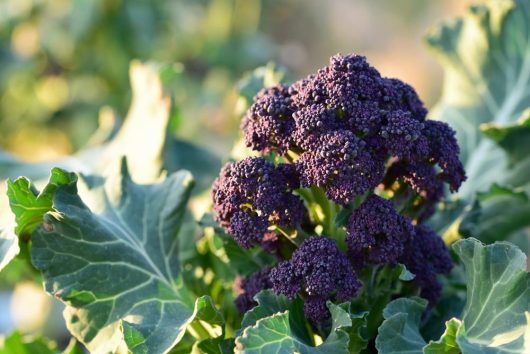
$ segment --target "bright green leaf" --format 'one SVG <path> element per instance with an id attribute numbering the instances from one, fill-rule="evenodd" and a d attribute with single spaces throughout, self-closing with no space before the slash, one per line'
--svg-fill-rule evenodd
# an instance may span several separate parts
<path id="1" fill-rule="evenodd" d="M 59 352 L 55 343 L 52 342 L 41 337 L 29 336 L 22 335 L 20 332 L 16 331 L 4 338 L 0 337 L 0 354 L 58 354 Z"/>
<path id="2" fill-rule="evenodd" d="M 18 242 L 17 238 L 13 235 L 12 231 L 4 228 L 0 228 L 0 271 L 14 258 L 19 251 Z M 4 227 L 8 227 L 7 225 Z"/>
<path id="3" fill-rule="evenodd" d="M 75 174 L 66 172 L 58 168 L 52 168 L 49 180 L 45 188 L 39 193 L 37 190 L 27 178 L 21 177 L 13 181 L 8 179 L 7 184 L 7 195 L 9 199 L 10 208 L 15 216 L 16 226 L 15 231 L 16 235 L 23 239 L 28 239 L 37 226 L 42 224 L 44 215 L 52 210 L 52 205 L 55 192 L 59 186 L 66 185 L 78 179 Z"/>
<path id="4" fill-rule="evenodd" d="M 446 322 L 446 330 L 438 341 L 431 341 L 428 345 L 423 348 L 423 353 L 428 354 L 460 354 L 461 352 L 456 342 L 456 335 L 461 325 L 461 323 L 458 319 L 454 318 Z"/>

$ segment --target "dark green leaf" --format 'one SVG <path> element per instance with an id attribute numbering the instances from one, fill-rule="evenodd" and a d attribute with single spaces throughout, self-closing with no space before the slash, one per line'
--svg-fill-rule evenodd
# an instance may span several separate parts
<path id="1" fill-rule="evenodd" d="M 530 136 L 530 110 L 526 110 L 515 124 L 501 125 L 494 123 L 487 123 L 480 126 L 481 130 L 486 136 L 494 141 L 508 153 L 509 161 L 512 166 L 517 163 L 527 158 L 530 151 L 530 139 L 527 138 Z"/>
<path id="2" fill-rule="evenodd" d="M 275 313 L 279 312 L 283 312 L 289 309 L 291 302 L 286 296 L 282 295 L 276 295 L 272 290 L 269 289 L 259 292 L 254 298 L 258 304 L 258 305 L 247 312 L 244 316 L 241 325 L 242 330 L 247 327 L 255 325 L 258 320 L 269 316 Z"/>
<path id="3" fill-rule="evenodd" d="M 246 327 L 240 336 L 236 337 L 236 352 L 241 353 L 289 353 L 298 352 L 302 354 L 347 353 L 355 353 L 361 350 L 365 346 L 364 339 L 359 335 L 360 328 L 365 324 L 365 314 L 351 316 L 347 309 L 347 305 L 338 305 L 328 302 L 328 307 L 332 317 L 332 323 L 330 332 L 324 342 L 316 347 L 306 341 L 298 336 L 297 331 L 293 326 L 294 322 L 300 325 L 299 321 L 290 321 L 290 313 L 294 310 L 279 311 L 267 317 L 262 318 L 256 321 L 254 325 Z M 350 334 L 355 342 L 350 344 Z"/>
<path id="4" fill-rule="evenodd" d="M 379 329 L 379 333 L 376 339 L 376 346 L 380 353 L 461 353 L 470 354 L 489 353 L 493 354 L 510 353 L 527 353 L 530 346 L 530 274 L 526 270 L 526 256 L 516 247 L 506 242 L 499 242 L 486 246 L 476 239 L 469 238 L 457 242 L 452 246 L 465 266 L 467 281 L 467 298 L 465 307 L 459 319 L 454 318 L 446 322 L 446 331 L 438 341 L 431 341 L 426 347 L 424 338 L 420 335 L 419 328 L 423 311 L 427 301 L 417 298 L 403 298 L 395 300 L 388 304 L 384 312 L 385 320 Z"/>
<path id="5" fill-rule="evenodd" d="M 471 209 L 465 213 L 459 225 L 459 230 L 460 234 L 466 237 L 479 237 L 481 241 L 488 243 L 506 239 L 515 232 L 530 224 L 530 203 L 526 192 L 521 189 L 511 189 L 494 184 L 488 192 L 478 193 L 476 201 Z"/>
<path id="6" fill-rule="evenodd" d="M 378 335 L 376 339 L 376 348 L 380 354 L 393 353 L 398 353 L 422 354 L 422 348 L 427 344 L 419 332 L 419 324 L 424 310 L 427 304 L 426 300 L 419 298 L 400 298 L 389 303 L 386 307 L 383 313 L 385 320 L 379 328 Z"/>
<path id="7" fill-rule="evenodd" d="M 136 185 L 128 174 L 127 166 L 123 163 L 120 170 L 106 181 L 96 178 L 81 178 L 77 187 L 76 180 L 67 185 L 58 187 L 53 200 L 53 211 L 45 214 L 43 224 L 33 233 L 32 262 L 43 273 L 46 290 L 68 304 L 65 314 L 69 330 L 92 351 L 104 352 L 126 347 L 132 352 L 164 353 L 177 343 L 201 306 L 203 299 L 199 299 L 195 305 L 183 287 L 179 277 L 178 244 L 179 237 L 190 237 L 179 232 L 192 185 L 190 174 L 183 172 L 173 174 L 159 184 Z M 83 191 L 83 201 L 78 194 L 78 187 Z"/>

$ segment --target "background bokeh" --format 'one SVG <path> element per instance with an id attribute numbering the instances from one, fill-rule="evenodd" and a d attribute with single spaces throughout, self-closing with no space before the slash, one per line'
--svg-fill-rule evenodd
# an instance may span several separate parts
<path id="1" fill-rule="evenodd" d="M 197 142 L 222 156 L 227 156 L 237 135 L 240 116 L 237 112 L 237 83 L 248 71 L 272 61 L 284 67 L 290 80 L 304 76 L 327 64 L 329 57 L 338 52 L 364 54 L 384 75 L 398 77 L 413 85 L 429 107 L 436 101 L 442 84 L 441 70 L 422 44 L 422 37 L 430 26 L 461 13 L 472 2 L 461 0 L 354 0 L 187 0 L 0 0 L 0 147 L 25 160 L 34 161 L 68 155 L 84 145 L 98 126 L 98 111 L 108 106 L 120 117 L 125 117 L 131 98 L 128 70 L 131 59 L 161 63 L 174 69 L 165 85 L 173 101 L 171 128 L 177 136 Z M 23 284 L 16 289 L 0 289 L 0 334 L 8 332 L 15 326 L 25 331 L 39 331 L 45 323 L 47 335 L 58 338 L 64 329 L 59 314 L 60 308 L 32 284 Z M 50 315 L 60 321 L 49 321 Z"/>
<path id="2" fill-rule="evenodd" d="M 182 1 L 152 0 L 1 0 L 0 6 L 0 146 L 26 159 L 35 160 L 70 153 L 84 144 L 96 128 L 98 112 L 102 106 L 110 106 L 121 116 L 125 116 L 130 98 L 128 64 L 134 58 L 172 64 L 180 75 L 168 85 L 178 109 L 171 124 L 181 137 L 207 142 L 218 151 L 228 151 L 239 119 L 234 113 L 235 97 L 233 87 L 245 72 L 273 60 L 285 67 L 292 79 L 303 76 L 326 64 L 331 54 L 352 52 L 363 53 L 384 75 L 400 77 L 414 86 L 429 106 L 435 101 L 441 87 L 441 70 L 422 45 L 422 37 L 430 26 L 463 11 L 470 1 L 456 0 L 405 0 L 401 1 L 367 0 L 288 0 L 196 0 Z"/>

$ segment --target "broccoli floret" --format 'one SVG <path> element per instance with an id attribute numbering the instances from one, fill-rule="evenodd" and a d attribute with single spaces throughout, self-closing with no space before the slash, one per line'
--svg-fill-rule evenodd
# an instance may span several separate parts
<path id="1" fill-rule="evenodd" d="M 296 187 L 296 174 L 292 168 L 281 166 L 277 167 L 263 158 L 254 157 L 225 165 L 221 171 L 220 175 L 214 182 L 212 193 L 214 205 L 214 218 L 228 233 L 232 234 L 240 246 L 248 248 L 261 243 L 270 225 L 279 225 L 283 227 L 290 227 L 299 224 L 307 214 L 303 202 L 295 195 L 290 192 Z"/>
<path id="2" fill-rule="evenodd" d="M 401 181 L 409 187 L 413 192 L 417 193 L 418 199 L 414 205 L 415 218 L 420 222 L 427 220 L 435 211 L 435 206 L 444 197 L 444 182 L 432 164 L 423 161 L 417 162 L 409 162 L 402 160 L 395 160 L 389 167 L 385 176 L 383 183 L 387 189 L 391 189 L 391 187 L 396 181 Z"/>
<path id="3" fill-rule="evenodd" d="M 320 322 L 326 319 L 329 315 L 324 303 L 333 297 L 340 301 L 346 301 L 353 298 L 362 285 L 354 272 L 346 255 L 340 251 L 333 240 L 324 236 L 313 236 L 303 242 L 293 254 L 291 259 L 281 263 L 271 271 L 270 277 L 274 291 L 292 298 L 301 290 L 311 300 L 309 305 L 306 301 L 306 316 L 314 322 Z M 323 303 L 325 311 L 321 310 Z"/>
<path id="4" fill-rule="evenodd" d="M 405 243 L 412 237 L 414 230 L 411 221 L 397 212 L 390 201 L 375 195 L 372 195 L 365 200 L 359 208 L 355 209 L 348 220 L 346 241 L 349 249 L 349 253 L 356 268 L 361 268 L 369 264 L 396 264 L 404 249 Z"/>
<path id="5" fill-rule="evenodd" d="M 421 288 L 421 296 L 427 299 L 432 305 L 440 298 L 442 286 L 437 279 L 437 274 L 448 274 L 451 270 L 453 266 L 452 260 L 446 247 L 442 239 L 432 230 L 424 225 L 420 224 L 415 226 L 415 232 L 410 240 L 406 243 L 405 250 L 400 260 L 411 272 L 415 274 L 414 282 Z"/>
<path id="6" fill-rule="evenodd" d="M 363 193 L 379 184 L 384 172 L 384 162 L 373 157 L 365 149 L 366 143 L 347 130 L 337 130 L 320 136 L 318 141 L 312 149 L 301 154 L 297 164 L 302 186 L 306 187 L 317 186 L 326 188 L 328 198 L 340 204 L 345 204 L 354 197 Z"/>
<path id="7" fill-rule="evenodd" d="M 284 85 L 279 85 L 274 87 L 262 90 L 254 98 L 254 102 L 248 111 L 241 124 L 241 129 L 246 132 L 245 139 L 247 145 L 257 151 L 268 153 L 268 152 L 277 151 L 283 154 L 290 148 L 290 136 L 293 130 L 293 122 L 290 118 L 295 110 L 289 92 L 288 86 Z"/>
<path id="8" fill-rule="evenodd" d="M 466 179 L 464 167 L 459 159 L 460 150 L 455 135 L 455 131 L 444 122 L 428 120 L 425 124 L 424 134 L 428 137 L 430 154 L 429 157 L 429 162 L 438 164 L 442 170 L 441 174 L 441 178 L 449 184 L 452 192 L 457 191 L 461 185 Z"/>
<path id="9" fill-rule="evenodd" d="M 427 110 L 415 91 L 411 86 L 398 79 L 392 78 L 384 78 L 384 105 L 385 108 L 390 111 L 399 110 L 409 111 L 412 115 L 413 118 L 421 122 L 425 120 L 427 114 Z"/>
<path id="10" fill-rule="evenodd" d="M 254 296 L 262 290 L 271 288 L 272 286 L 269 275 L 271 269 L 267 268 L 266 269 L 256 272 L 245 278 L 239 278 L 236 284 L 236 290 L 239 294 L 235 300 L 236 306 L 240 313 L 244 313 L 256 306 L 257 306 L 257 302 L 254 300 Z"/>

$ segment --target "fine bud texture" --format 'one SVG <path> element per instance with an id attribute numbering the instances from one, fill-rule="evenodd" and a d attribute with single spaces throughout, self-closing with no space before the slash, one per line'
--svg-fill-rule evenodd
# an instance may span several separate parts
<path id="1" fill-rule="evenodd" d="M 290 192 L 296 187 L 296 173 L 290 168 L 280 166 L 276 167 L 271 163 L 262 158 L 248 158 L 241 161 L 227 164 L 221 171 L 220 176 L 215 180 L 212 191 L 214 206 L 214 217 L 227 232 L 233 235 L 236 241 L 244 248 L 249 248 L 262 242 L 269 226 L 274 225 L 289 227 L 299 224 L 305 216 L 305 210 L 302 200 Z"/>
<path id="2" fill-rule="evenodd" d="M 291 157 L 297 166 L 303 187 L 316 186 L 325 188 L 329 198 L 336 203 L 345 204 L 381 183 L 385 174 L 384 167 L 389 159 L 400 159 L 413 166 L 430 165 L 439 167 L 442 172 L 433 174 L 429 179 L 446 181 L 454 192 L 465 179 L 464 170 L 458 158 L 459 151 L 453 130 L 444 123 L 425 120 L 426 110 L 413 88 L 399 80 L 382 77 L 377 70 L 369 65 L 363 56 L 353 55 L 336 55 L 330 59 L 330 64 L 316 73 L 289 86 L 280 85 L 261 91 L 255 98 L 253 104 L 242 121 L 246 145 L 265 154 L 275 153 Z M 414 169 L 403 173 L 414 174 Z"/>
<path id="3" fill-rule="evenodd" d="M 466 178 L 459 156 L 460 151 L 453 130 L 445 123 L 426 119 L 427 111 L 413 88 L 398 79 L 384 77 L 360 55 L 334 55 L 327 66 L 309 76 L 290 85 L 281 84 L 261 90 L 255 97 L 241 124 L 246 145 L 263 156 L 226 164 L 213 186 L 214 217 L 242 248 L 257 246 L 276 257 L 276 261 L 263 266 L 265 270 L 242 280 L 236 304 L 242 312 L 256 305 L 252 297 L 263 288 L 271 287 L 278 294 L 284 294 L 289 298 L 302 297 L 306 316 L 317 328 L 330 320 L 326 301 L 342 302 L 354 299 L 363 285 L 359 277 L 368 285 L 367 291 L 371 294 L 379 271 L 392 268 L 402 262 L 416 276 L 411 286 L 403 288 L 411 295 L 419 291 L 433 305 L 441 295 L 441 284 L 436 277 L 440 274 L 447 274 L 452 268 L 451 259 L 440 236 L 422 224 L 434 213 L 447 191 L 456 192 Z"/>
<path id="4" fill-rule="evenodd" d="M 362 285 L 357 278 L 345 254 L 340 251 L 334 241 L 324 236 L 314 236 L 304 241 L 294 253 L 290 261 L 283 262 L 271 271 L 270 277 L 274 290 L 292 298 L 300 289 L 308 296 L 308 300 L 305 304 L 305 313 L 308 319 L 316 323 L 324 320 L 330 315 L 325 305 L 327 300 L 334 297 L 341 302 L 351 300 Z"/>

